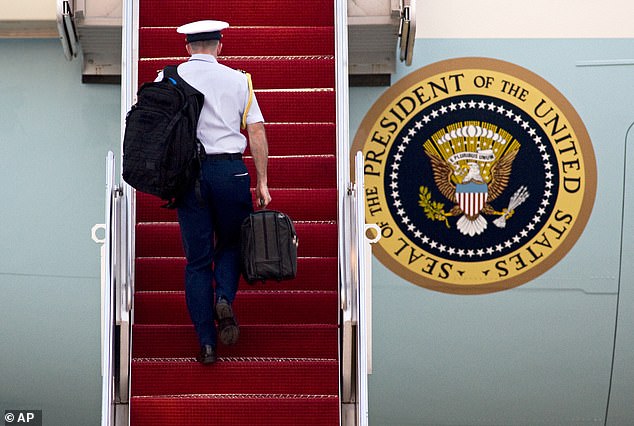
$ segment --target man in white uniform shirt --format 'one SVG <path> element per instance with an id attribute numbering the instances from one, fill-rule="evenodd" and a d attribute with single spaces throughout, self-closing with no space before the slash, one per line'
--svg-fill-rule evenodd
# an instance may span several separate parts
<path id="1" fill-rule="evenodd" d="M 187 262 L 185 277 L 185 290 L 188 309 L 199 339 L 201 350 L 197 358 L 203 365 L 216 362 L 217 334 L 224 344 L 233 344 L 238 340 L 239 328 L 231 307 L 237 292 L 240 273 L 240 230 L 242 221 L 253 211 L 250 189 L 250 178 L 242 158 L 248 140 L 240 132 L 241 125 L 246 127 L 250 149 L 257 170 L 256 198 L 262 208 L 271 202 L 267 181 L 268 146 L 261 111 L 245 74 L 218 63 L 217 58 L 222 48 L 221 31 L 229 26 L 225 21 L 197 21 L 177 28 L 178 33 L 186 34 L 186 47 L 191 59 L 178 66 L 178 75 L 204 95 L 204 104 L 199 118 L 197 135 L 205 149 L 208 158 L 202 163 L 200 193 L 193 189 L 185 196 L 178 208 L 178 216 Z M 214 321 L 218 320 L 218 330 Z"/>

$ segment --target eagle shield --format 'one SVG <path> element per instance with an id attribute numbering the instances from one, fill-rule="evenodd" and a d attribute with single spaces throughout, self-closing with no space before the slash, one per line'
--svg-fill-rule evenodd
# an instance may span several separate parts
<path id="1" fill-rule="evenodd" d="M 509 133 L 490 123 L 472 123 L 457 123 L 437 132 L 424 145 L 425 151 L 431 162 L 434 180 L 441 194 L 456 204 L 449 212 L 442 214 L 445 218 L 449 216 L 458 216 L 455 227 L 464 235 L 473 237 L 485 231 L 488 223 L 483 215 L 506 215 L 505 211 L 496 211 L 490 203 L 500 196 L 509 183 L 513 161 L 521 145 Z"/>
<path id="2" fill-rule="evenodd" d="M 473 217 L 477 216 L 486 204 L 488 197 L 488 184 L 483 183 L 470 182 L 466 184 L 456 184 L 456 201 L 464 213 L 468 216 Z"/>

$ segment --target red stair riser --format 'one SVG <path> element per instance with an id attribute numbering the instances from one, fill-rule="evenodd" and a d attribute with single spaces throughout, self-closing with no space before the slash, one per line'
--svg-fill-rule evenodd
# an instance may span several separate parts
<path id="1" fill-rule="evenodd" d="M 335 83 L 333 69 L 334 59 L 331 57 L 299 58 L 258 58 L 242 57 L 236 58 L 220 56 L 219 62 L 232 68 L 246 71 L 251 74 L 254 88 L 258 90 L 269 89 L 310 88 L 333 88 Z M 158 71 L 162 69 L 167 65 L 176 65 L 186 60 L 186 58 L 179 59 L 161 59 L 143 60 L 139 62 L 138 73 L 138 81 L 142 83 L 155 80 Z"/>
<path id="2" fill-rule="evenodd" d="M 233 26 L 223 31 L 223 39 L 222 56 L 281 56 L 334 55 L 334 29 L 330 27 L 240 27 Z M 176 27 L 163 27 L 157 28 L 150 27 L 139 29 L 139 57 L 144 58 L 177 57 L 186 55 L 185 42 L 183 35 L 176 32 Z"/>
<path id="3" fill-rule="evenodd" d="M 178 223 L 141 223 L 136 225 L 136 256 L 141 257 L 183 257 L 184 255 Z M 336 224 L 324 223 L 294 223 L 299 240 L 298 257 L 337 257 L 337 229 Z"/>
<path id="4" fill-rule="evenodd" d="M 270 0 L 264 1 L 242 0 L 233 0 L 224 2 L 203 0 L 141 0 L 139 23 L 140 27 L 178 26 L 202 19 L 214 19 L 228 22 L 233 26 L 332 26 L 334 19 L 334 2 L 327 0 L 305 0 L 299 5 L 290 4 L 285 0 Z"/>
<path id="5" fill-rule="evenodd" d="M 336 188 L 336 160 L 335 156 L 325 155 L 323 156 L 272 157 L 268 158 L 268 186 L 271 188 L 293 188 L 297 189 L 322 188 Z M 246 157 L 244 160 L 247 166 L 254 186 L 256 182 L 255 178 L 256 172 L 252 157 Z"/>
<path id="6" fill-rule="evenodd" d="M 337 194 L 336 189 L 316 189 L 288 190 L 276 190 L 274 189 L 270 191 L 272 200 L 266 209 L 278 210 L 286 213 L 294 222 L 307 221 L 337 221 Z"/>
<path id="7" fill-rule="evenodd" d="M 328 155 L 322 156 L 273 157 L 269 157 L 268 164 L 268 184 L 270 188 L 293 188 L 298 189 L 321 188 L 336 188 L 336 160 L 334 156 Z M 256 180 L 256 171 L 252 157 L 246 157 L 245 162 L 251 177 L 252 185 L 255 186 Z"/>
<path id="8" fill-rule="evenodd" d="M 258 92 L 256 87 L 256 94 L 259 105 L 267 122 L 335 122 L 335 92 L 327 89 L 303 90 L 291 90 L 269 91 Z"/>
<path id="9" fill-rule="evenodd" d="M 335 121 L 335 92 L 329 89 L 299 90 L 285 90 L 259 91 L 256 89 L 255 91 L 259 106 L 263 113 L 266 122 L 271 123 L 306 122 L 312 122 L 316 123 L 325 122 L 331 123 Z"/>
<path id="10" fill-rule="evenodd" d="M 242 361 L 220 361 L 211 365 L 202 365 L 192 360 L 182 362 L 162 361 L 141 362 L 133 360 L 131 387 L 133 396 L 148 395 L 199 394 L 224 393 L 244 393 L 245 384 L 248 383 L 248 392 L 260 394 L 303 394 L 332 395 L 338 393 L 338 361 L 317 361 L 251 360 L 246 359 Z M 160 382 L 155 379 L 161 377 Z"/>
<path id="11" fill-rule="evenodd" d="M 131 425 L 136 426 L 207 426 L 212 425 L 235 426 L 331 426 L 339 424 L 339 400 L 335 397 L 287 398 L 261 397 L 255 398 L 247 396 L 239 397 L 232 396 L 225 398 L 206 398 L 202 397 L 188 398 L 150 397 L 132 397 L 131 402 Z"/>
<path id="12" fill-rule="evenodd" d="M 266 209 L 283 211 L 294 221 L 335 221 L 337 217 L 337 190 L 333 189 L 298 189 L 294 190 L 282 189 L 269 189 L 273 201 Z M 174 222 L 178 221 L 176 209 L 159 208 L 166 203 L 157 197 L 139 192 L 137 192 L 136 214 L 137 222 Z M 254 193 L 252 189 L 254 207 L 256 205 Z"/>
<path id="13" fill-rule="evenodd" d="M 334 156 L 318 156 L 313 157 L 273 158 L 269 158 L 268 177 L 268 183 L 270 187 L 275 188 L 283 187 L 292 188 L 332 188 L 336 187 L 336 161 Z M 252 177 L 256 176 L 256 170 L 252 158 L 246 158 L 245 162 Z M 255 178 L 252 183 L 255 184 Z"/>
<path id="14" fill-rule="evenodd" d="M 290 155 L 321 155 L 325 154 L 336 155 L 336 128 L 334 123 L 265 123 L 265 127 L 269 146 L 269 155 L 275 156 Z M 246 156 L 250 154 L 247 146 Z"/>
<path id="15" fill-rule="evenodd" d="M 338 330 L 336 325 L 290 325 L 286 324 L 268 325 L 241 325 L 240 338 L 237 344 L 229 346 L 219 344 L 218 352 L 221 357 L 279 357 L 336 359 L 338 350 L 337 339 Z M 159 358 L 192 357 L 199 351 L 198 340 L 192 325 L 148 325 L 136 324 L 133 329 L 134 344 L 133 349 L 133 358 Z"/>
<path id="16" fill-rule="evenodd" d="M 300 324 L 337 324 L 338 320 L 337 292 L 282 292 L 252 293 L 245 292 L 238 295 L 233 305 L 236 316 L 240 324 L 287 324 L 291 323 Z M 137 292 L 135 298 L 135 324 L 178 324 L 183 325 L 192 324 L 186 307 L 184 292 L 164 293 L 141 293 Z"/>
<path id="17" fill-rule="evenodd" d="M 327 258 L 298 258 L 297 278 L 280 282 L 270 281 L 262 283 L 249 284 L 242 278 L 239 285 L 239 292 L 267 291 L 304 290 L 337 291 L 337 260 L 334 256 Z M 135 291 L 182 291 L 184 287 L 184 271 L 186 263 L 185 258 L 137 258 L 135 264 Z"/>

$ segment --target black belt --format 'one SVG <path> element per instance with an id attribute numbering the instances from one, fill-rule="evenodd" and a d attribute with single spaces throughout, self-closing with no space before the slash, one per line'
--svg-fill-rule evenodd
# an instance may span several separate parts
<path id="1" fill-rule="evenodd" d="M 205 159 L 210 161 L 237 160 L 241 160 L 242 158 L 242 154 L 240 153 L 224 153 L 222 154 L 206 154 Z"/>

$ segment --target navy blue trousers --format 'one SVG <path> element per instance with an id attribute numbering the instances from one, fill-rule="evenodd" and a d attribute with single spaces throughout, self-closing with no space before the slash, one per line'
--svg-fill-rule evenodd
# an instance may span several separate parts
<path id="1" fill-rule="evenodd" d="M 230 304 L 234 302 L 240 276 L 240 230 L 242 222 L 253 210 L 250 189 L 250 178 L 243 160 L 207 160 L 203 161 L 200 191 L 200 197 L 193 188 L 184 198 L 178 208 L 178 216 L 187 263 L 185 273 L 185 291 L 188 310 L 201 344 L 216 346 L 217 336 L 214 318 L 214 304 L 220 298 L 225 298 Z"/>

